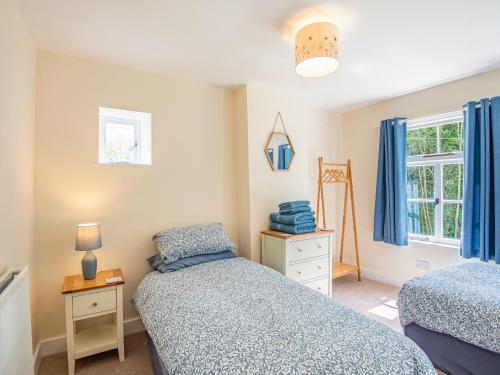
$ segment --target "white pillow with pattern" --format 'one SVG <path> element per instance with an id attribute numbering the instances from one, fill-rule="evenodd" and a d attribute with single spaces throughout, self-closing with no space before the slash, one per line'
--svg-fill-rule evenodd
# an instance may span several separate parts
<path id="1" fill-rule="evenodd" d="M 157 233 L 152 237 L 163 260 L 168 263 L 181 259 L 197 255 L 218 253 L 236 248 L 235 244 L 229 240 L 223 229 L 223 225 L 220 223 L 205 224 L 193 225 L 168 229 Z"/>

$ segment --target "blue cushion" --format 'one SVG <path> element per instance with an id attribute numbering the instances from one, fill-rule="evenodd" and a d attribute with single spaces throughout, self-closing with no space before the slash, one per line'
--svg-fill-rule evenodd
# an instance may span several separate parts
<path id="1" fill-rule="evenodd" d="M 185 258 L 169 263 L 165 263 L 162 259 L 160 253 L 148 258 L 148 260 L 153 269 L 160 272 L 164 273 L 169 272 L 173 272 L 185 268 L 199 264 L 208 262 L 236 257 L 232 251 L 224 251 L 219 253 L 211 254 L 205 254 L 197 255 Z"/>

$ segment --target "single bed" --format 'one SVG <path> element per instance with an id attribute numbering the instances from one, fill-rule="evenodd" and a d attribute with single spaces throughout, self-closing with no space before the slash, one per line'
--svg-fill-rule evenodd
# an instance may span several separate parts
<path id="1" fill-rule="evenodd" d="M 358 313 L 328 297 L 294 282 L 271 269 L 242 258 L 233 258 L 205 263 L 169 273 L 151 272 L 143 279 L 133 297 L 133 303 L 143 321 L 152 344 L 153 366 L 157 375 L 234 374 L 376 374 L 435 375 L 435 369 L 421 349 L 409 339 L 385 326 Z"/>
<path id="2" fill-rule="evenodd" d="M 455 375 L 469 374 L 494 375 L 500 374 L 500 267 L 494 264 L 480 263 L 462 263 L 444 268 L 410 280 L 404 284 L 399 296 L 398 303 L 401 323 L 407 336 L 414 340 L 426 353 L 436 367 L 447 373 Z"/>

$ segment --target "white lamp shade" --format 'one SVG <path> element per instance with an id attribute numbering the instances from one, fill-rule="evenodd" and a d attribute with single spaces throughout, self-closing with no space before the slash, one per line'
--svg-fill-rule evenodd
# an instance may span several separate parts
<path id="1" fill-rule="evenodd" d="M 102 247 L 102 243 L 100 230 L 100 226 L 96 222 L 91 224 L 81 224 L 77 225 L 76 238 L 75 246 L 75 250 L 82 251 L 86 251 L 98 249 Z"/>
<path id="2" fill-rule="evenodd" d="M 297 74 L 306 77 L 321 77 L 332 73 L 339 68 L 339 54 L 338 31 L 337 26 L 333 24 L 325 22 L 318 22 L 306 26 L 299 30 L 296 36 L 295 43 L 295 50 L 296 70 Z"/>

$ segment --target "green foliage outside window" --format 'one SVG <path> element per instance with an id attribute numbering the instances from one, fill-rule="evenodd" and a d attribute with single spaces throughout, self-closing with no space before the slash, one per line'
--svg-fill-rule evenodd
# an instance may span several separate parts
<path id="1" fill-rule="evenodd" d="M 409 166 L 407 169 L 407 188 L 408 198 L 434 199 L 435 195 L 434 190 L 434 165 L 418 166 Z"/>
<path id="2" fill-rule="evenodd" d="M 442 167 L 441 180 L 443 194 L 442 198 L 443 202 L 439 202 L 442 206 L 442 236 L 451 239 L 460 239 L 462 218 L 463 180 L 463 164 L 455 162 L 448 163 L 444 162 L 442 166 L 433 164 L 409 166 L 407 170 L 407 190 L 409 199 L 419 199 L 419 202 L 408 201 L 408 214 L 409 232 L 429 236 L 435 236 L 436 204 L 433 200 L 438 197 L 435 187 L 434 177 L 436 172 L 435 168 Z M 420 156 L 462 152 L 464 145 L 464 129 L 462 121 L 448 124 L 423 128 L 409 129 L 407 133 L 407 150 L 408 156 Z"/>
<path id="3" fill-rule="evenodd" d="M 440 148 L 439 152 L 443 153 L 452 152 L 456 152 L 463 151 L 464 143 L 464 131 L 463 122 L 455 123 L 439 126 L 440 132 Z"/>
<path id="4" fill-rule="evenodd" d="M 447 238 L 455 239 L 459 240 L 461 236 L 462 214 L 462 203 L 444 203 L 443 208 L 443 236 Z"/>

